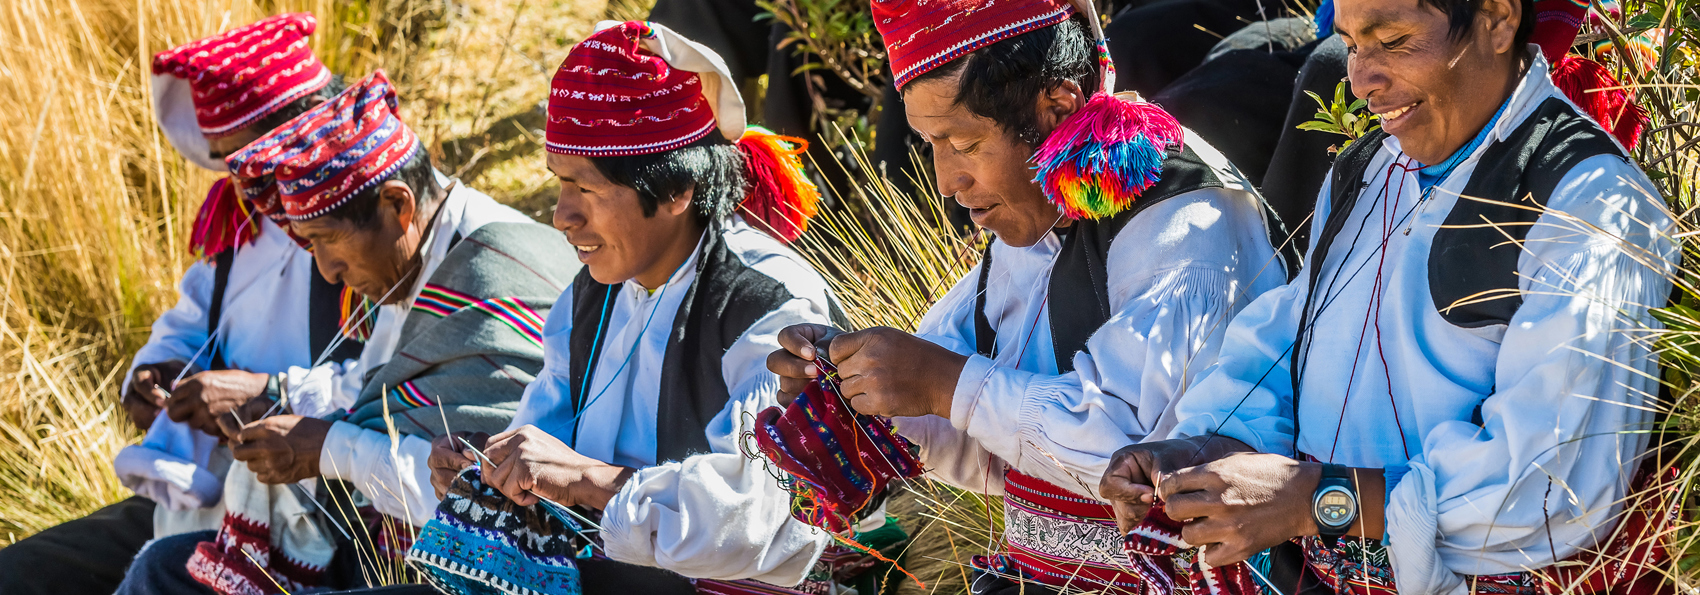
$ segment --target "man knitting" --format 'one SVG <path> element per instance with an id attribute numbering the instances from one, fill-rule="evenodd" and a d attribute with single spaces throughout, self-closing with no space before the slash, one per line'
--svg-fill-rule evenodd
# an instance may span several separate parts
<path id="1" fill-rule="evenodd" d="M 246 426 L 231 429 L 235 464 L 224 495 L 228 509 L 222 530 L 161 539 L 137 557 L 119 593 L 231 593 L 270 589 L 274 580 L 289 591 L 357 585 L 358 577 L 326 574 L 338 537 L 369 534 L 353 510 L 339 516 L 321 514 L 325 499 L 346 488 L 327 489 L 320 479 L 344 481 L 382 514 L 418 526 L 436 505 L 425 463 L 432 439 L 449 429 L 491 431 L 505 427 L 524 387 L 542 367 L 541 320 L 578 266 L 559 234 L 434 171 L 417 136 L 395 115 L 396 97 L 381 70 L 230 156 L 228 161 L 241 182 L 273 178 L 293 231 L 312 245 L 320 275 L 348 285 L 379 306 L 359 314 L 376 320 L 360 359 L 291 368 L 279 386 L 280 399 L 244 406 Z"/>
<path id="2" fill-rule="evenodd" d="M 258 202 L 240 194 L 227 178 L 214 183 L 193 224 L 190 246 L 199 256 L 180 280 L 180 301 L 155 321 L 147 343 L 137 352 L 121 392 L 126 413 L 148 435 L 141 444 L 125 447 L 114 462 L 121 481 L 139 494 L 83 518 L 55 527 L 0 550 L 0 593 L 107 594 L 116 587 L 135 552 L 150 538 L 216 527 L 223 512 L 220 502 L 224 469 L 230 459 L 216 424 L 185 425 L 191 411 L 200 408 L 209 421 L 248 398 L 228 388 L 250 384 L 263 389 L 269 377 L 294 365 L 308 365 L 337 335 L 342 287 L 313 274 L 313 256 L 288 236 L 271 187 L 256 187 Z M 191 163 L 216 172 L 228 172 L 222 157 L 341 91 L 343 84 L 306 47 L 317 21 L 310 14 L 286 14 L 268 18 L 156 54 L 153 63 L 155 116 L 171 145 Z M 192 374 L 176 385 L 182 398 L 168 400 L 175 382 L 186 370 Z M 359 341 L 346 341 L 343 352 L 358 354 Z M 173 418 L 159 416 L 168 406 Z"/>
<path id="3" fill-rule="evenodd" d="M 931 308 L 914 336 L 884 327 L 848 333 L 817 324 L 787 328 L 768 366 L 782 376 L 782 391 L 793 396 L 816 374 L 817 355 L 836 363 L 844 395 L 860 413 L 894 416 L 898 432 L 920 446 L 921 457 L 936 478 L 964 489 L 1006 497 L 1005 549 L 975 570 L 974 593 L 1056 591 L 1068 588 L 1140 592 L 1146 585 L 1124 563 L 1108 505 L 1098 501 L 1091 485 L 1117 447 L 1165 432 L 1172 423 L 1171 402 L 1213 358 L 1228 317 L 1253 297 L 1285 282 L 1284 268 L 1272 251 L 1258 197 L 1225 159 L 1155 106 L 1101 94 L 1113 72 L 1095 57 L 1096 18 L 1089 5 L 1040 0 L 995 3 L 976 0 L 922 3 L 888 0 L 873 5 L 906 104 L 909 124 L 931 143 L 939 191 L 970 209 L 975 222 L 997 234 L 981 263 Z M 1095 122 L 1120 123 L 1098 127 L 1133 132 L 1116 139 L 1084 133 Z M 1064 162 L 1100 164 L 1096 174 L 1057 164 Z"/>
<path id="4" fill-rule="evenodd" d="M 1357 141 L 1341 154 L 1317 200 L 1310 255 L 1297 280 L 1260 298 L 1233 320 L 1215 368 L 1180 399 L 1171 439 L 1121 450 L 1101 483 L 1126 529 L 1159 502 L 1210 564 L 1226 564 L 1291 538 L 1302 542 L 1313 582 L 1340 593 L 1533 592 L 1572 588 L 1554 563 L 1576 557 L 1612 535 L 1652 427 L 1658 363 L 1643 340 L 1657 325 L 1647 312 L 1666 301 L 1677 252 L 1668 234 L 1673 222 L 1655 188 L 1609 132 L 1565 98 L 1549 79 L 1549 60 L 1531 40 L 1557 19 L 1536 18 L 1528 0 L 1336 0 L 1334 27 L 1348 48 L 1351 87 L 1381 119 L 1383 130 Z M 1656 587 L 1664 578 L 1621 565 L 1642 555 L 1614 547 L 1606 565 L 1614 591 Z M 1576 34 L 1574 17 L 1557 43 L 1561 57 Z"/>
<path id="5" fill-rule="evenodd" d="M 788 517 L 789 495 L 737 447 L 753 413 L 773 403 L 778 379 L 762 366 L 779 330 L 795 322 L 826 321 L 835 309 L 824 280 L 782 242 L 798 237 L 819 198 L 803 176 L 793 149 L 767 133 L 745 127 L 743 102 L 720 56 L 657 23 L 602 22 L 595 33 L 574 46 L 554 77 L 548 107 L 548 166 L 562 183 L 554 221 L 586 264 L 544 324 L 545 364 L 506 431 L 496 435 L 460 431 L 435 441 L 430 462 L 436 489 L 448 498 L 407 555 L 444 592 L 609 593 L 770 593 L 802 581 L 829 537 Z M 594 544 L 562 547 L 574 538 L 536 510 L 568 505 L 601 522 Z M 421 585 L 382 593 L 437 593 L 436 587 Z M 758 586 L 695 579 L 759 579 Z"/>

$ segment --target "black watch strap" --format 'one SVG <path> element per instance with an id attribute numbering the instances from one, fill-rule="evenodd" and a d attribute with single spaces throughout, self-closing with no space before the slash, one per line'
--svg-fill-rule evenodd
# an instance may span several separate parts
<path id="1" fill-rule="evenodd" d="M 1358 494 L 1351 469 L 1342 465 L 1324 464 L 1322 473 L 1313 496 L 1312 514 L 1321 535 L 1327 537 L 1338 537 L 1347 533 L 1358 518 L 1360 510 Z"/>

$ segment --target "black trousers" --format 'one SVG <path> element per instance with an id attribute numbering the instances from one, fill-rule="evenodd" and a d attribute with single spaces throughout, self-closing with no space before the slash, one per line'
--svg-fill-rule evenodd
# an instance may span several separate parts
<path id="1" fill-rule="evenodd" d="M 55 526 L 0 550 L 0 593 L 7 595 L 109 595 L 116 589 L 135 555 L 153 535 L 154 501 L 135 496 L 83 517 Z"/>

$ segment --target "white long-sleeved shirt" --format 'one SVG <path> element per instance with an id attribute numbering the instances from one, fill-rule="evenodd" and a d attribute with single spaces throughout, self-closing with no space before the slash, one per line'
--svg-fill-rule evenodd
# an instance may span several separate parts
<path id="1" fill-rule="evenodd" d="M 778 348 L 777 333 L 788 325 L 829 322 L 828 290 L 823 279 L 798 255 L 735 216 L 721 234 L 727 248 L 745 265 L 784 284 L 793 298 L 753 323 L 723 355 L 721 371 L 731 399 L 705 426 L 710 452 L 660 464 L 656 459 L 656 427 L 665 352 L 679 307 L 695 278 L 699 249 L 654 295 L 634 281 L 627 281 L 609 308 L 603 352 L 596 363 L 582 420 L 574 417 L 570 391 L 573 291 L 570 287 L 557 301 L 544 327 L 545 367 L 525 393 L 511 427 L 533 425 L 558 437 L 589 458 L 638 469 L 603 511 L 602 532 L 607 555 L 615 560 L 667 569 L 692 578 L 729 580 L 754 579 L 783 586 L 799 583 L 830 539 L 827 534 L 789 517 L 790 495 L 780 488 L 762 462 L 745 457 L 738 444 L 742 433 L 754 429 L 755 413 L 776 404 L 778 377 L 766 368 L 766 357 Z"/>
<path id="2" fill-rule="evenodd" d="M 309 367 L 290 367 L 288 391 L 297 413 L 318 418 L 351 406 L 362 389 L 365 377 L 391 359 L 399 343 L 402 324 L 418 293 L 447 255 L 454 236 L 467 237 L 488 223 L 527 222 L 531 219 L 483 194 L 457 182 L 443 200 L 430 236 L 422 241 L 422 270 L 401 301 L 379 307 L 374 329 L 359 358 Z M 421 526 L 429 520 L 439 502 L 430 483 L 430 470 L 426 462 L 430 453 L 430 440 L 405 434 L 392 446 L 390 435 L 341 421 L 332 425 L 320 453 L 320 473 L 328 478 L 347 480 L 370 499 L 379 511 Z M 322 403 L 326 405 L 305 410 L 299 404 Z M 449 180 L 439 174 L 439 183 L 447 185 Z"/>
<path id="3" fill-rule="evenodd" d="M 309 312 L 311 276 L 316 274 L 311 254 L 296 244 L 285 231 L 263 216 L 254 218 L 259 230 L 252 243 L 238 246 L 231 261 L 216 338 L 228 368 L 274 374 L 311 361 Z M 229 461 L 228 451 L 217 445 L 219 439 L 159 415 L 141 444 L 123 448 L 115 460 L 115 471 L 125 485 L 163 504 L 155 513 L 156 534 L 164 536 L 184 531 L 214 528 L 224 512 L 218 503 L 223 472 Z M 154 321 L 148 341 L 136 352 L 125 384 L 139 365 L 175 361 L 191 363 L 199 370 L 211 362 L 208 328 L 216 271 L 211 262 L 196 260 L 179 280 L 179 302 Z"/>
<path id="4" fill-rule="evenodd" d="M 985 306 L 987 320 L 997 331 L 999 361 L 973 354 L 958 379 L 949 420 L 933 416 L 897 419 L 897 431 L 921 446 L 923 461 L 938 480 L 972 491 L 1001 494 L 1003 470 L 1008 466 L 1057 486 L 1095 497 L 1098 481 L 1115 450 L 1150 436 L 1162 437 L 1173 423 L 1172 403 L 1213 360 L 1230 317 L 1261 294 L 1285 283 L 1285 269 L 1270 245 L 1258 196 L 1220 153 L 1188 131 L 1187 143 L 1213 170 L 1226 187 L 1195 190 L 1169 198 L 1136 215 L 1112 241 L 1106 265 L 1112 317 L 1088 339 L 1086 351 L 1073 354 L 1074 372 L 1057 374 L 1048 308 L 1076 306 L 1048 302 L 1048 282 L 1061 244 L 1053 234 L 1025 249 L 994 242 Z M 962 354 L 975 353 L 974 307 L 979 273 L 977 266 L 931 308 L 917 329 L 919 335 Z"/>
<path id="5" fill-rule="evenodd" d="M 1368 167 L 1369 182 L 1322 265 L 1322 287 L 1333 287 L 1307 341 L 1297 442 L 1294 438 L 1289 346 L 1293 344 L 1309 285 L 1310 261 L 1298 280 L 1257 300 L 1232 322 L 1216 368 L 1180 401 L 1174 438 L 1218 432 L 1268 453 L 1301 453 L 1352 467 L 1390 469 L 1386 538 L 1400 593 L 1432 593 L 1462 589 L 1462 576 L 1518 572 L 1568 557 L 1609 529 L 1646 438 L 1658 363 L 1641 343 L 1655 326 L 1646 311 L 1665 301 L 1677 250 L 1668 235 L 1672 221 L 1658 193 L 1636 166 L 1617 156 L 1593 156 L 1564 174 L 1538 221 L 1530 228 L 1516 267 L 1522 303 L 1508 324 L 1467 330 L 1442 319 L 1430 292 L 1428 263 L 1435 236 L 1487 148 L 1513 131 L 1548 98 L 1561 99 L 1536 48 L 1532 65 L 1482 146 L 1437 185 L 1422 206 L 1415 175 L 1389 164 L 1410 162 L 1396 138 L 1389 137 Z M 1329 216 L 1331 188 L 1323 186 L 1313 222 L 1313 239 Z M 1404 218 L 1408 221 L 1383 232 L 1383 217 Z M 1384 232 L 1390 237 L 1384 252 L 1377 249 Z"/>

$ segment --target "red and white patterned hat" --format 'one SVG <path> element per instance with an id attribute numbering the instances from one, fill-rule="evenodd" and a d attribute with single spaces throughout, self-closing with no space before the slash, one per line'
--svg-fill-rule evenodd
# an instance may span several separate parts
<path id="1" fill-rule="evenodd" d="M 415 134 L 396 116 L 397 97 L 384 71 L 378 70 L 334 98 L 311 109 L 244 147 L 226 160 L 232 173 L 240 180 L 263 180 L 267 175 L 273 179 L 287 219 L 295 221 L 314 219 L 336 208 L 350 198 L 390 177 L 423 148 Z"/>
<path id="2" fill-rule="evenodd" d="M 316 30 L 316 20 L 311 14 L 299 13 L 278 15 L 156 54 L 152 65 L 155 112 L 173 145 L 194 163 L 222 172 L 222 165 L 208 157 L 205 138 L 231 134 L 284 105 L 319 90 L 332 79 L 331 72 L 313 55 L 307 38 Z"/>
<path id="3" fill-rule="evenodd" d="M 872 4 L 872 17 L 885 43 L 896 86 L 900 89 L 915 77 L 990 44 L 1064 21 L 1077 12 L 1095 17 L 1097 10 L 1084 0 L 875 0 Z M 1096 18 L 1089 18 L 1094 39 L 1102 39 L 1101 27 Z M 1104 88 L 1113 88 L 1113 83 Z"/>
<path id="4" fill-rule="evenodd" d="M 676 149 L 706 136 L 717 127 L 729 141 L 738 141 L 745 129 L 744 104 L 723 60 L 715 52 L 658 24 L 638 21 L 622 22 L 601 22 L 596 32 L 573 47 L 553 78 L 547 112 L 546 147 L 550 152 L 587 157 L 650 154 Z"/>

